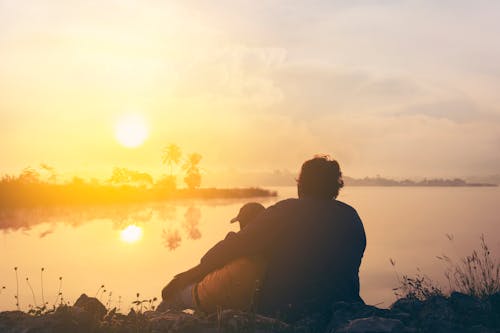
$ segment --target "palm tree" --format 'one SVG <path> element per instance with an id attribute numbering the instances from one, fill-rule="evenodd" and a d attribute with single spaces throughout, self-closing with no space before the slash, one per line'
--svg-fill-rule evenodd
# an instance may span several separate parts
<path id="1" fill-rule="evenodd" d="M 201 185 L 201 176 L 198 165 L 202 158 L 201 154 L 193 153 L 189 155 L 182 168 L 187 171 L 184 180 L 189 189 L 195 189 Z"/>
<path id="2" fill-rule="evenodd" d="M 170 176 L 174 175 L 173 174 L 173 165 L 175 165 L 179 164 L 181 157 L 182 154 L 180 149 L 179 146 L 178 146 L 174 144 L 170 144 L 163 149 L 162 162 L 163 164 L 167 164 L 169 166 L 170 172 Z"/>

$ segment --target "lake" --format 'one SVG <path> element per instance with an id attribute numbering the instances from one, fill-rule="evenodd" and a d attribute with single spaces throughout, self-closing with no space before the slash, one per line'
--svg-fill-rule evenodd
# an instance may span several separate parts
<path id="1" fill-rule="evenodd" d="M 19 302 L 21 309 L 27 310 L 29 305 L 42 304 L 42 298 L 51 305 L 58 301 L 59 277 L 62 277 L 62 296 L 65 302 L 73 303 L 82 292 L 98 297 L 109 306 L 119 306 L 122 312 L 127 312 L 138 292 L 140 299 L 160 298 L 160 290 L 174 275 L 197 264 L 202 254 L 229 232 L 238 230 L 238 225 L 229 223 L 244 202 L 258 201 L 268 206 L 281 199 L 296 196 L 295 187 L 271 188 L 278 191 L 279 197 L 244 200 L 186 200 L 136 205 L 70 208 L 58 208 L 18 211 L 1 216 L 0 257 L 0 289 L 0 310 L 16 309 L 15 296 L 19 288 Z M 435 257 L 444 253 L 453 258 L 464 256 L 480 246 L 479 236 L 484 234 L 493 254 L 498 258 L 500 254 L 500 189 L 496 187 L 349 187 L 342 190 L 338 199 L 355 207 L 364 222 L 367 238 L 367 246 L 360 273 L 362 298 L 368 303 L 387 308 L 395 299 L 392 289 L 397 285 L 397 275 L 417 273 L 417 268 L 434 279 L 444 282 L 443 274 L 445 265 Z M 395 268 L 390 264 L 389 257 L 396 262 Z M 14 267 L 17 267 L 18 287 Z M 446 235 L 454 237 L 451 242 Z"/>

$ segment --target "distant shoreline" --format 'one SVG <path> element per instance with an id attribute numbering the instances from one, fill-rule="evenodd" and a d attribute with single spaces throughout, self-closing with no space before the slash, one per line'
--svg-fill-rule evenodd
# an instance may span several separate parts
<path id="1" fill-rule="evenodd" d="M 395 187 L 497 187 L 497 184 L 489 183 L 470 183 L 460 178 L 448 179 L 424 179 L 420 181 L 415 181 L 407 179 L 401 181 L 397 180 L 380 177 L 373 177 L 375 178 L 366 177 L 362 179 L 358 179 L 346 177 L 344 179 L 346 186 L 372 186 Z"/>
<path id="2" fill-rule="evenodd" d="M 25 183 L 17 181 L 5 181 L 0 184 L 0 209 L 30 208 L 35 207 L 70 206 L 121 204 L 130 204 L 185 199 L 200 199 L 204 200 L 217 199 L 238 199 L 264 197 L 278 197 L 278 192 L 258 187 L 228 188 L 202 188 L 190 189 L 184 188 L 180 189 L 159 184 L 155 184 L 151 186 L 116 185 L 82 182 L 75 182 L 63 184 L 45 183 L 38 182 L 34 183 Z M 418 181 L 405 180 L 401 181 L 377 177 L 360 179 L 345 177 L 345 185 L 349 187 L 498 187 L 498 184 L 480 183 L 468 183 L 461 179 L 434 179 Z"/>
<path id="3" fill-rule="evenodd" d="M 496 184 L 488 184 L 478 183 L 480 184 L 470 183 L 472 184 L 458 185 L 445 185 L 447 184 L 439 185 L 429 185 L 417 184 L 411 185 L 397 184 L 391 185 L 393 184 L 388 185 L 378 184 L 346 184 L 346 186 L 353 187 L 497 187 L 500 185 Z"/>
<path id="4" fill-rule="evenodd" d="M 187 189 L 171 189 L 159 187 L 119 186 L 87 184 L 13 184 L 0 186 L 0 209 L 8 209 L 42 207 L 63 206 L 130 204 L 185 199 L 236 199 L 264 197 L 276 197 L 278 192 L 256 187 L 238 188 L 209 188 Z"/>

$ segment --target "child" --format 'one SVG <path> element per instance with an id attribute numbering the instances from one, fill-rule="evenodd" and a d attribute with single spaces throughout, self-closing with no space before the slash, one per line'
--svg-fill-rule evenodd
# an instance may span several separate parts
<path id="1" fill-rule="evenodd" d="M 163 300 L 156 311 L 164 311 L 168 309 L 181 309 L 190 308 L 202 311 L 206 313 L 213 313 L 220 309 L 227 308 L 241 310 L 250 310 L 254 303 L 254 298 L 265 273 L 266 265 L 262 258 L 254 256 L 239 258 L 212 272 L 205 273 L 201 264 L 183 273 L 176 275 L 172 281 L 163 289 L 162 294 Z M 246 203 L 240 210 L 237 216 L 230 223 L 239 222 L 241 230 L 256 218 L 266 208 L 258 203 Z M 235 236 L 235 232 L 229 232 L 226 238 Z"/>

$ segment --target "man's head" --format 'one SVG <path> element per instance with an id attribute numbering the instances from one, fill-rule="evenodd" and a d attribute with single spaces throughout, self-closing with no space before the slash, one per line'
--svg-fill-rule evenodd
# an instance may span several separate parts
<path id="1" fill-rule="evenodd" d="M 245 227 L 263 211 L 265 210 L 265 207 L 259 203 L 254 202 L 250 202 L 242 206 L 237 216 L 230 221 L 232 223 L 239 221 L 240 227 L 241 230 Z"/>
<path id="2" fill-rule="evenodd" d="M 309 197 L 319 199 L 333 199 L 337 197 L 340 189 L 344 186 L 342 175 L 339 164 L 336 160 L 332 160 L 329 156 L 316 156 L 313 158 L 303 163 L 299 177 L 297 181 L 298 193 L 299 198 Z"/>

